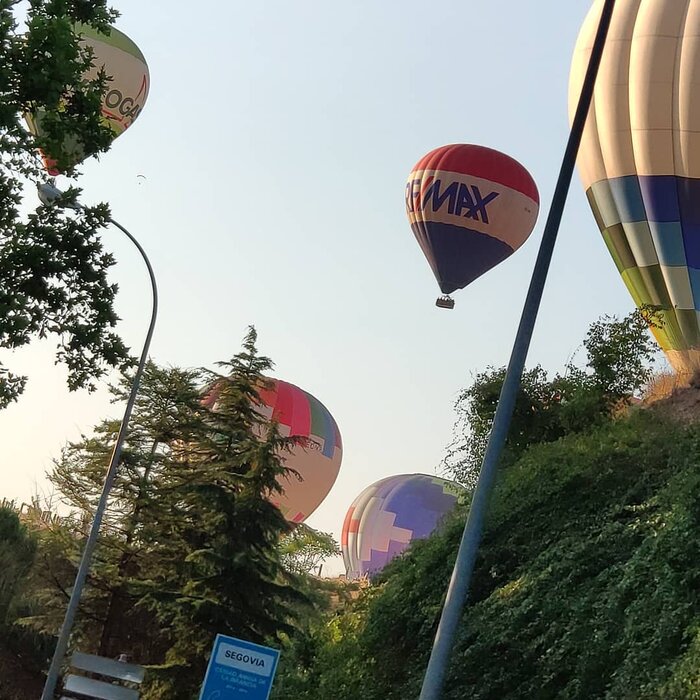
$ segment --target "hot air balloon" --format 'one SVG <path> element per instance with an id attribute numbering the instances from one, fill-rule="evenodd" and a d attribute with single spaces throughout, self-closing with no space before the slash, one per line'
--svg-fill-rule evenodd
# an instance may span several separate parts
<path id="1" fill-rule="evenodd" d="M 459 484 L 436 477 L 420 474 L 405 474 L 385 478 L 373 484 L 360 493 L 347 511 L 341 534 L 341 548 L 348 579 L 355 579 L 366 576 L 371 578 L 378 574 L 390 560 L 404 551 L 413 540 L 427 538 L 438 526 L 444 517 L 453 509 L 464 490 Z"/>
<path id="2" fill-rule="evenodd" d="M 337 424 L 325 406 L 312 395 L 290 383 L 270 378 L 258 392 L 261 402 L 257 410 L 266 420 L 276 422 L 281 436 L 303 438 L 301 442 L 289 452 L 285 451 L 281 456 L 285 465 L 299 474 L 300 479 L 293 475 L 283 478 L 280 484 L 284 490 L 283 494 L 274 494 L 272 500 L 280 509 L 289 522 L 298 523 L 305 521 L 323 501 L 331 489 L 338 475 L 342 459 L 342 440 Z M 203 400 L 204 405 L 216 411 L 217 390 L 215 386 L 210 388 Z"/>
<path id="3" fill-rule="evenodd" d="M 449 294 L 467 285 L 508 257 L 524 243 L 534 228 L 539 209 L 538 190 L 530 174 L 516 161 L 503 153 L 482 146 L 461 144 L 444 146 L 431 151 L 415 165 L 408 179 L 405 192 L 406 209 L 411 227 L 444 296 L 438 299 L 437 306 L 451 309 L 455 304 Z"/>
<path id="4" fill-rule="evenodd" d="M 148 67 L 141 51 L 125 34 L 113 28 L 108 35 L 99 32 L 89 25 L 76 24 L 74 30 L 81 38 L 81 43 L 93 49 L 93 67 L 84 75 L 88 79 L 95 78 L 101 69 L 110 77 L 102 101 L 102 116 L 104 124 L 110 128 L 115 139 L 125 131 L 136 119 L 141 112 L 148 96 L 150 81 Z M 68 141 L 63 145 L 71 166 L 75 165 L 91 154 L 86 153 L 81 143 Z M 42 133 L 43 111 L 24 114 L 30 132 L 39 137 Z M 51 175 L 57 175 L 56 162 L 49 154 L 43 154 L 45 166 Z"/>
<path id="5" fill-rule="evenodd" d="M 692 373 L 700 364 L 700 3 L 674 0 L 618 0 L 616 5 L 579 154 L 578 166 L 590 206 L 606 245 L 637 307 L 656 309 L 650 329 L 677 373 Z M 570 74 L 570 114 L 574 111 L 603 4 L 602 0 L 595 1 L 578 36 Z"/>

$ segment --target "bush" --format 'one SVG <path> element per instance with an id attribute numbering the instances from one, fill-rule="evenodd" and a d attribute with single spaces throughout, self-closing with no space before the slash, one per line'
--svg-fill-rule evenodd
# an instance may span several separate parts
<path id="1" fill-rule="evenodd" d="M 700 474 L 696 468 L 700 451 L 700 428 L 672 425 L 645 411 L 578 435 L 529 448 L 501 477 L 494 495 L 469 602 L 457 639 L 444 697 L 450 699 L 503 700 L 565 698 L 570 700 L 675 699 L 700 697 L 700 635 Z M 405 555 L 391 562 L 376 586 L 345 612 L 310 631 L 304 643 L 307 657 L 303 664 L 281 670 L 276 698 L 351 700 L 359 693 L 367 700 L 397 700 L 418 695 L 466 513 L 460 512 L 434 537 L 413 544 Z"/>
<path id="2" fill-rule="evenodd" d="M 580 368 L 569 360 L 563 373 L 550 378 L 540 365 L 523 373 L 501 462 L 506 465 L 515 462 L 531 445 L 555 441 L 568 434 L 584 432 L 604 423 L 621 405 L 628 404 L 633 396 L 647 383 L 651 375 L 650 363 L 657 350 L 648 331 L 648 313 L 636 311 L 621 319 L 606 315 L 591 325 L 582 344 L 586 353 L 585 368 Z M 471 386 L 461 391 L 455 406 L 457 418 L 454 428 L 454 437 L 442 465 L 448 476 L 468 486 L 475 485 L 481 465 L 507 368 L 489 368 L 476 376 Z"/>

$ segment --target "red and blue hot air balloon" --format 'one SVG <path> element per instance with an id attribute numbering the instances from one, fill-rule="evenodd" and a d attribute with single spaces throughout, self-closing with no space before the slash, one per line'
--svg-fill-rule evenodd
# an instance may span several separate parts
<path id="1" fill-rule="evenodd" d="M 416 164 L 408 178 L 405 200 L 409 221 L 420 246 L 430 265 L 444 296 L 437 301 L 438 307 L 453 308 L 454 302 L 448 295 L 464 287 L 509 256 L 524 243 L 534 228 L 539 209 L 539 196 L 535 182 L 525 168 L 512 158 L 498 151 L 477 145 L 458 144 L 444 146 L 431 151 Z"/>
<path id="2" fill-rule="evenodd" d="M 333 417 L 325 406 L 311 394 L 290 383 L 276 379 L 267 379 L 258 392 L 259 402 L 255 407 L 265 421 L 252 429 L 260 436 L 264 435 L 268 422 L 276 422 L 281 436 L 303 438 L 299 444 L 280 455 L 283 464 L 297 474 L 280 477 L 279 483 L 283 490 L 281 494 L 276 493 L 270 498 L 291 523 L 300 523 L 307 519 L 323 501 L 330 491 L 338 475 L 342 460 L 342 443 L 340 431 Z M 220 393 L 218 385 L 209 386 L 201 403 L 216 412 Z"/>
<path id="3" fill-rule="evenodd" d="M 303 438 L 304 442 L 283 455 L 284 465 L 297 472 L 300 478 L 294 476 L 282 477 L 280 483 L 284 490 L 282 494 L 276 494 L 273 499 L 288 520 L 295 523 L 305 521 L 328 495 L 338 475 L 342 459 L 342 442 L 340 432 L 334 418 L 323 404 L 309 393 L 290 383 L 279 380 L 271 380 L 259 392 L 261 404 L 257 409 L 267 420 L 277 422 L 281 436 Z"/>

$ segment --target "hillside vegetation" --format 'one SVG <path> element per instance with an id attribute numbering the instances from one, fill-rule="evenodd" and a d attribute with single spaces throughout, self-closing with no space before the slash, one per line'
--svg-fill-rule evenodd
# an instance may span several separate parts
<path id="1" fill-rule="evenodd" d="M 639 388 L 648 386 L 650 350 L 640 316 L 623 319 L 603 319 L 592 326 L 584 343 L 588 358 L 585 368 L 566 367 L 566 373 L 550 378 L 539 366 L 526 373 L 492 501 L 469 600 L 454 649 L 444 698 L 452 700 L 643 699 L 700 699 L 700 424 L 700 391 L 696 386 L 673 388 L 668 381 L 652 383 L 655 402 L 638 400 Z M 275 700 L 349 700 L 360 695 L 366 700 L 417 699 L 468 508 L 465 504 L 429 539 L 415 543 L 385 569 L 379 580 L 339 614 L 311 622 L 283 656 Z M 448 473 L 468 485 L 474 483 L 504 372 L 490 367 L 459 397 L 456 439 L 447 457 Z"/>
<path id="2" fill-rule="evenodd" d="M 574 699 L 700 699 L 700 427 L 671 421 L 659 409 L 638 411 L 585 433 L 531 448 L 503 473 L 492 502 L 471 596 L 452 661 L 445 698 L 482 700 L 567 698 Z M 386 569 L 382 581 L 342 615 L 308 630 L 307 636 L 286 659 L 276 698 L 355 698 L 359 689 L 366 700 L 417 697 L 465 517 L 463 509 L 434 538 L 418 543 Z M 700 392 L 690 389 L 680 399 L 684 402 L 700 400 Z"/>

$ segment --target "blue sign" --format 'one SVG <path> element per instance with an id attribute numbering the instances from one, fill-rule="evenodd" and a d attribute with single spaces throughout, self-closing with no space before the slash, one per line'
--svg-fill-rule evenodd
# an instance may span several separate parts
<path id="1" fill-rule="evenodd" d="M 280 652 L 278 650 L 219 634 L 215 640 L 201 692 L 198 700 L 237 700 L 241 698 L 248 700 L 268 700 L 272 685 Z"/>

